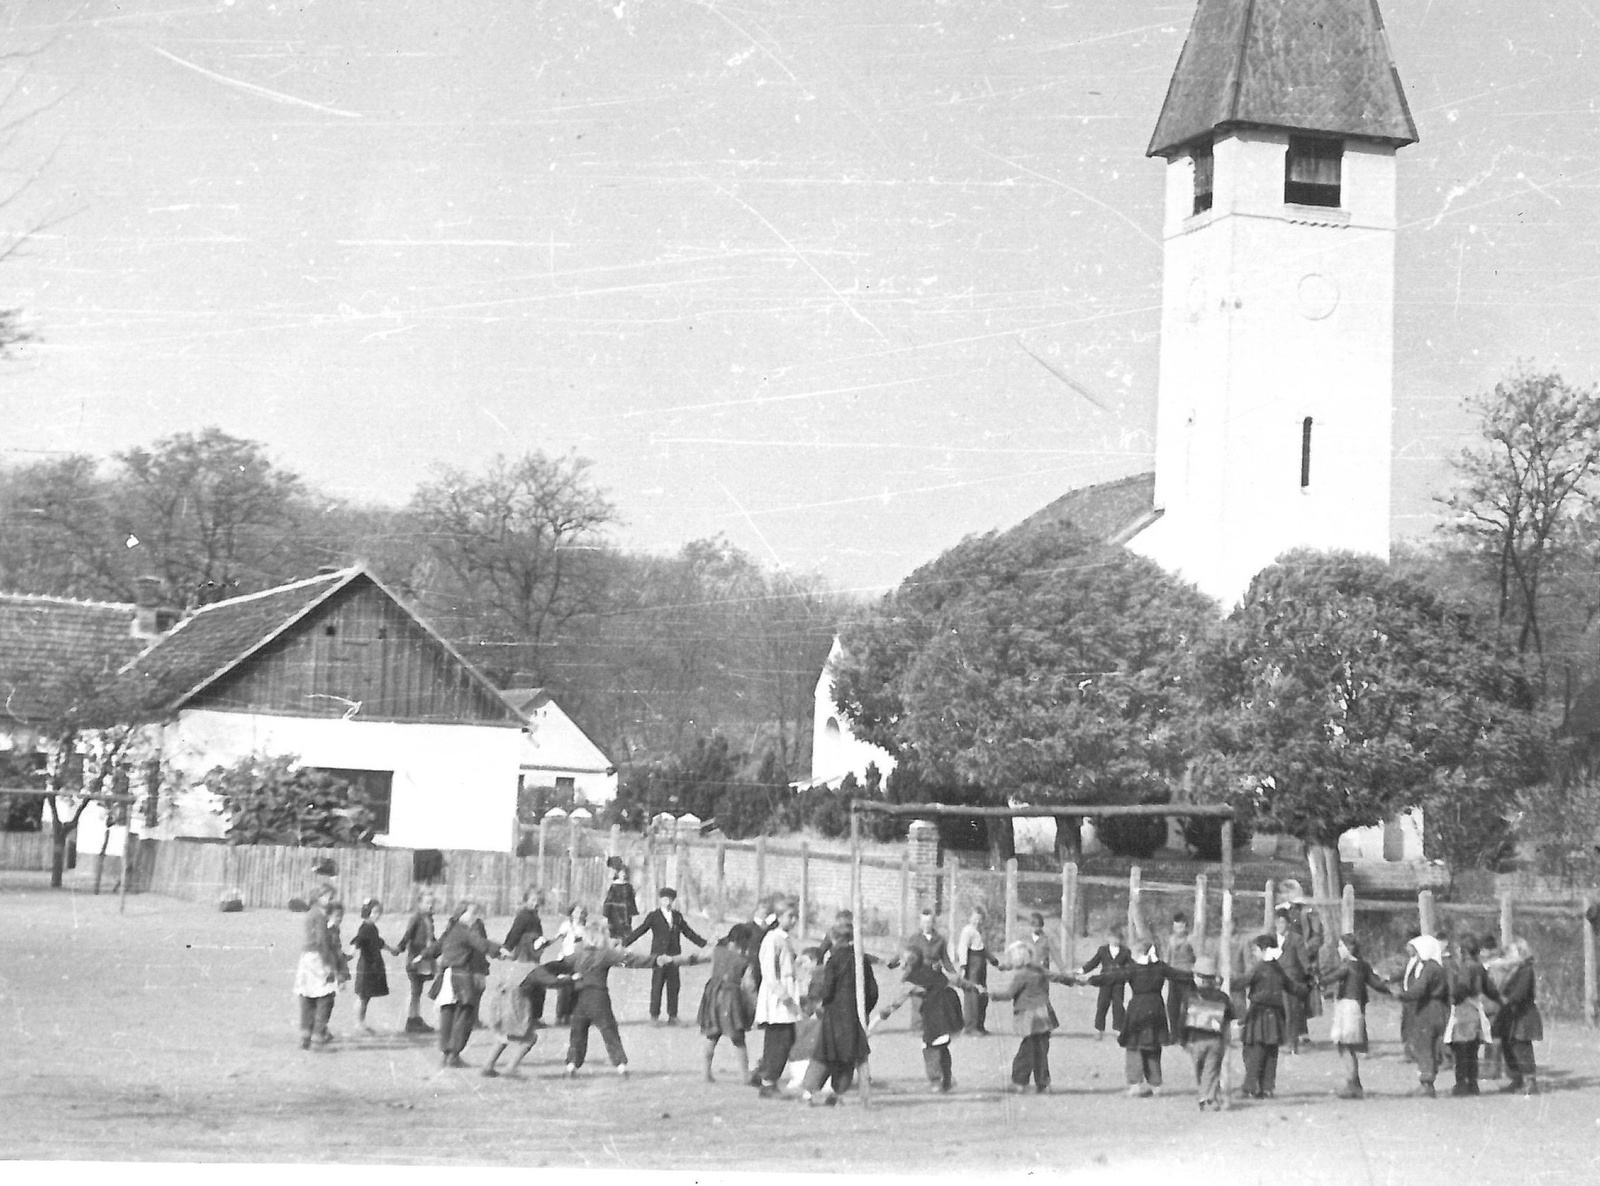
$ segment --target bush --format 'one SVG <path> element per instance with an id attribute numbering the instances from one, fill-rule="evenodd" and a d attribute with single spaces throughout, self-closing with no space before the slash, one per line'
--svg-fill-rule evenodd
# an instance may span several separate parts
<path id="1" fill-rule="evenodd" d="M 1221 837 L 1223 820 L 1203 817 L 1190 817 L 1183 820 L 1183 836 L 1197 859 L 1212 862 L 1220 861 L 1222 857 Z M 1233 831 L 1233 842 L 1236 855 L 1247 847 L 1253 834 L 1248 826 L 1236 819 Z"/>
<path id="2" fill-rule="evenodd" d="M 203 780 L 207 788 L 222 800 L 229 842 L 245 844 L 275 844 L 325 848 L 371 845 L 375 819 L 363 795 L 343 780 L 300 766 L 297 756 L 251 755 L 230 765 L 213 767 Z"/>
<path id="3" fill-rule="evenodd" d="M 1168 830 L 1166 818 L 1158 816 L 1111 816 L 1095 820 L 1097 835 L 1110 851 L 1119 856 L 1147 859 L 1165 844 Z"/>

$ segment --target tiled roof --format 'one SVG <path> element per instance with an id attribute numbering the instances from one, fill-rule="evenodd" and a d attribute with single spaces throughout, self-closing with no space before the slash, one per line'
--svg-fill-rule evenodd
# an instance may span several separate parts
<path id="1" fill-rule="evenodd" d="M 1254 125 L 1368 138 L 1400 145 L 1419 139 L 1392 58 L 1376 0 L 1200 0 L 1147 153 L 1166 156 L 1216 129 L 1234 125 Z"/>
<path id="2" fill-rule="evenodd" d="M 127 665 L 122 674 L 141 709 L 155 713 L 176 709 L 182 702 L 292 625 L 328 597 L 365 573 L 362 568 L 350 568 L 205 606 L 180 622 L 170 633 Z"/>
<path id="3" fill-rule="evenodd" d="M 1121 544 L 1154 519 L 1154 473 L 1144 473 L 1071 491 L 1027 518 L 1012 530 L 1021 530 L 1052 523 L 1067 522 L 1084 534 L 1108 544 Z"/>
<path id="4" fill-rule="evenodd" d="M 43 596 L 4 594 L 0 596 L 0 726 L 7 722 L 42 724 L 67 712 L 88 693 L 105 689 L 118 668 L 147 644 L 131 634 L 135 608 L 132 604 L 89 602 Z"/>

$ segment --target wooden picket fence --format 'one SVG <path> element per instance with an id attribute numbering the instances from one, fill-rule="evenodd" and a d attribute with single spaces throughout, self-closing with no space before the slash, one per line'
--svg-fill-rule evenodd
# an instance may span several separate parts
<path id="1" fill-rule="evenodd" d="M 47 831 L 31 832 L 0 832 L 0 870 L 45 870 L 51 868 L 51 837 Z"/>

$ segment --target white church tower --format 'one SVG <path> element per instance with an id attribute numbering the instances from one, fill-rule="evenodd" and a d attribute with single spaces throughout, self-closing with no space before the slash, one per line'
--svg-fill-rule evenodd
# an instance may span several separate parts
<path id="1" fill-rule="evenodd" d="M 1389 556 L 1397 149 L 1418 140 L 1375 0 L 1201 0 L 1147 153 L 1166 159 L 1163 298 L 1154 498 L 1159 517 L 1128 545 L 1232 607 L 1256 573 L 1290 548 L 1346 549 Z"/>

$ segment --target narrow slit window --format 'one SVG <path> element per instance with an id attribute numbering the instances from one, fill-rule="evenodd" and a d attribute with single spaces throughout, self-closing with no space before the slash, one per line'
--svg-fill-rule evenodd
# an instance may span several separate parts
<path id="1" fill-rule="evenodd" d="M 1342 203 L 1342 166 L 1343 144 L 1338 140 L 1314 137 L 1290 136 L 1286 159 L 1284 202 L 1292 204 L 1338 208 Z"/>
<path id="2" fill-rule="evenodd" d="M 1197 215 L 1211 209 L 1213 204 L 1214 160 L 1213 146 L 1209 143 L 1194 149 L 1191 155 L 1194 175 L 1194 185 L 1193 214 Z"/>
<path id="3" fill-rule="evenodd" d="M 1313 422 L 1312 417 L 1305 417 L 1302 423 L 1301 433 L 1300 486 L 1303 491 L 1309 489 L 1311 473 L 1311 453 Z"/>

